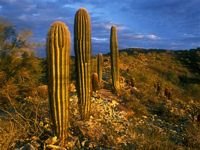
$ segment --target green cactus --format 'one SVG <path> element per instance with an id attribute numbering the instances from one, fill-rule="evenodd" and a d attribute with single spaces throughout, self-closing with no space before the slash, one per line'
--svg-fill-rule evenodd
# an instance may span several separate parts
<path id="1" fill-rule="evenodd" d="M 100 84 L 102 81 L 102 76 L 103 62 L 103 56 L 100 52 L 97 57 L 97 64 L 98 78 Z"/>
<path id="2" fill-rule="evenodd" d="M 62 22 L 59 21 L 55 21 L 51 26 L 48 33 L 47 40 L 47 52 L 48 74 L 48 87 L 49 97 L 50 111 L 54 127 L 54 131 L 57 137 L 61 139 L 65 139 L 67 137 L 68 123 L 68 116 L 69 94 L 69 73 L 70 51 L 70 33 L 67 26 Z"/>
<path id="3" fill-rule="evenodd" d="M 117 30 L 115 26 L 112 26 L 111 29 L 110 42 L 111 58 L 111 70 L 112 82 L 113 90 L 116 92 L 118 92 L 120 88 L 119 79 L 119 56 L 118 45 L 117 34 Z"/>
<path id="4" fill-rule="evenodd" d="M 92 94 L 91 87 L 91 28 L 90 17 L 86 9 L 82 8 L 80 8 L 76 13 L 75 17 L 74 30 L 74 40 L 75 58 L 77 74 L 77 90 L 79 101 L 79 108 L 81 116 L 81 120 L 82 118 L 84 120 L 89 118 L 90 109 L 91 105 L 91 92 Z"/>

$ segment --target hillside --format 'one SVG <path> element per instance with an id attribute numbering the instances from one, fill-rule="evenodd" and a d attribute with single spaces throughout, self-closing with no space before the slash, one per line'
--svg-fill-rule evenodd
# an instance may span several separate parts
<path id="1" fill-rule="evenodd" d="M 109 54 L 104 55 L 103 80 L 103 87 L 96 92 L 93 92 L 92 100 L 91 115 L 89 120 L 84 122 L 80 120 L 77 103 L 78 101 L 76 91 L 74 85 L 74 73 L 71 73 L 70 117 L 69 139 L 63 147 L 58 146 L 59 141 L 53 136 L 50 128 L 51 124 L 49 117 L 47 89 L 46 90 L 45 81 L 41 82 L 40 86 L 36 87 L 36 94 L 27 93 L 25 98 L 13 102 L 0 105 L 0 149 L 52 149 L 132 149 L 200 149 L 200 50 L 198 49 L 187 51 L 178 51 L 131 49 L 127 49 L 120 52 L 120 79 L 121 89 L 118 95 L 112 93 L 111 88 L 110 58 Z M 74 72 L 74 63 L 72 59 L 71 67 Z M 41 63 L 43 69 L 45 64 Z M 95 64 L 92 69 L 95 70 Z M 13 104 L 11 108 L 10 104 Z"/>

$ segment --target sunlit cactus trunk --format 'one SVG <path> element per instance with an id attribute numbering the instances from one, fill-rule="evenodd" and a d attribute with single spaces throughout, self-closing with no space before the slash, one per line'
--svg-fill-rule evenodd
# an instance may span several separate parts
<path id="1" fill-rule="evenodd" d="M 116 92 L 118 92 L 120 88 L 119 79 L 119 56 L 118 45 L 117 34 L 117 30 L 115 26 L 112 26 L 111 29 L 110 42 L 111 58 L 111 70 L 112 82 L 113 90 Z"/>
<path id="2" fill-rule="evenodd" d="M 91 28 L 90 17 L 86 9 L 82 8 L 80 8 L 76 13 L 75 17 L 74 28 L 74 41 L 75 57 L 77 76 L 77 90 L 79 101 L 79 108 L 81 116 L 81 120 L 82 118 L 84 120 L 89 118 L 90 109 L 91 101 Z"/>
<path id="3" fill-rule="evenodd" d="M 69 72 L 70 50 L 70 33 L 67 26 L 62 22 L 57 21 L 52 24 L 49 30 L 47 38 L 47 52 L 48 74 L 48 87 L 49 95 L 50 111 L 54 127 L 54 131 L 56 135 L 59 138 L 63 140 L 67 137 L 68 122 L 68 118 L 69 92 Z"/>
<path id="4" fill-rule="evenodd" d="M 97 66 L 98 78 L 100 84 L 102 81 L 102 76 L 103 62 L 103 56 L 100 52 L 97 57 Z"/>

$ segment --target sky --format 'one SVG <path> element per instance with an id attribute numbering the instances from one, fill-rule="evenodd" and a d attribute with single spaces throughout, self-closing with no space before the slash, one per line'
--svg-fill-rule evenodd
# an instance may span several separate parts
<path id="1" fill-rule="evenodd" d="M 119 49 L 135 47 L 146 48 L 169 49 L 175 50 L 197 48 L 195 47 L 200 47 L 200 0 L 0 0 L 0 16 L 10 21 L 15 25 L 17 29 L 22 29 L 24 28 L 32 30 L 33 34 L 32 39 L 35 42 L 46 43 L 46 36 L 49 28 L 52 23 L 57 20 L 65 22 L 70 29 L 72 42 L 73 42 L 73 31 L 74 17 L 77 10 L 82 7 L 87 9 L 91 17 L 92 35 L 92 50 L 93 54 L 109 52 L 109 47 L 110 29 L 112 25 L 116 25 L 118 32 Z M 41 48 L 37 51 L 37 55 L 41 56 L 45 56 L 45 48 Z M 71 53 L 74 54 L 73 49 L 73 43 L 72 46 Z"/>

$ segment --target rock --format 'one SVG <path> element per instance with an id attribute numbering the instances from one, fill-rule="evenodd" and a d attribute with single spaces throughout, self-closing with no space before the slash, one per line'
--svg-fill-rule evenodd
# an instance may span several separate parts
<path id="1" fill-rule="evenodd" d="M 79 141 L 78 137 L 72 136 L 70 137 L 68 137 L 66 146 L 68 150 L 69 149 L 74 149 L 76 146 L 77 149 L 81 149 L 80 141 Z"/>
<path id="2" fill-rule="evenodd" d="M 36 150 L 36 148 L 34 146 L 29 143 L 20 148 L 20 150 Z"/>
<path id="3" fill-rule="evenodd" d="M 46 146 L 47 148 L 55 150 L 66 150 L 66 148 L 59 146 L 50 144 Z"/>
<path id="4" fill-rule="evenodd" d="M 40 140 L 39 139 L 39 137 L 35 136 L 33 136 L 30 138 L 34 141 Z"/>
<path id="5" fill-rule="evenodd" d="M 116 107 L 119 103 L 117 101 L 113 100 L 112 101 L 110 104 L 112 107 Z"/>
<path id="6" fill-rule="evenodd" d="M 88 149 L 95 149 L 96 146 L 97 148 L 97 144 L 93 142 L 90 142 L 88 147 L 90 148 Z"/>
<path id="7" fill-rule="evenodd" d="M 36 141 L 31 141 L 31 143 L 37 150 L 39 148 L 41 143 L 40 144 Z M 40 142 L 41 142 L 41 141 L 40 140 Z"/>
<path id="8" fill-rule="evenodd" d="M 57 136 L 52 137 L 48 138 L 45 142 L 47 144 L 55 144 L 58 140 L 57 141 Z"/>
<path id="9" fill-rule="evenodd" d="M 70 86 L 70 92 L 76 92 L 76 88 L 74 83 L 71 83 Z"/>
<path id="10" fill-rule="evenodd" d="M 85 140 L 81 142 L 81 146 L 84 147 L 88 147 L 89 146 L 89 142 L 88 139 L 85 139 Z"/>

